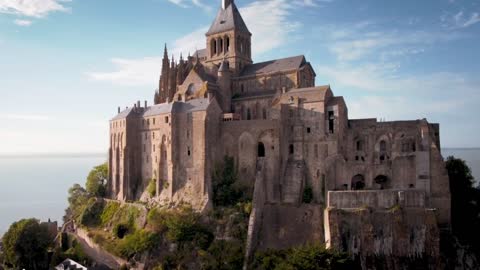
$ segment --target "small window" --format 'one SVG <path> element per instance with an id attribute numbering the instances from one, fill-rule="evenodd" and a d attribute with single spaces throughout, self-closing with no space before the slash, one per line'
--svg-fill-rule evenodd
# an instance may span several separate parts
<path id="1" fill-rule="evenodd" d="M 380 140 L 380 151 L 382 152 L 386 152 L 387 150 L 387 145 L 386 141 L 382 140 L 381 142 Z"/>
<path id="2" fill-rule="evenodd" d="M 167 115 L 165 118 L 165 123 L 169 124 L 167 123 L 169 123 L 169 118 Z"/>
<path id="3" fill-rule="evenodd" d="M 150 124 L 150 122 L 148 118 L 147 120 L 147 126 L 151 125 Z"/>
<path id="4" fill-rule="evenodd" d="M 156 150 L 156 145 L 154 143 L 153 148 L 153 152 L 157 151 Z"/>
<path id="5" fill-rule="evenodd" d="M 190 156 L 191 155 L 191 151 L 189 146 L 187 149 L 187 155 Z"/>
<path id="6" fill-rule="evenodd" d="M 155 139 L 155 132 L 152 132 L 152 139 Z"/>
<path id="7" fill-rule="evenodd" d="M 153 121 L 153 125 L 155 125 L 155 118 L 153 118 L 152 121 Z"/>
<path id="8" fill-rule="evenodd" d="M 290 144 L 289 149 L 289 153 L 290 155 L 294 154 L 294 145 L 292 144 Z"/>
<path id="9" fill-rule="evenodd" d="M 311 128 L 309 127 L 307 127 L 307 133 L 311 133 Z"/>

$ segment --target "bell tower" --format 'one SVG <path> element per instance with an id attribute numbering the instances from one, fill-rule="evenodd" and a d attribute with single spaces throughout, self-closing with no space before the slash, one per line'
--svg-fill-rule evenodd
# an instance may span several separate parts
<path id="1" fill-rule="evenodd" d="M 207 57 L 206 64 L 219 66 L 224 60 L 228 62 L 233 74 L 238 75 L 245 66 L 252 63 L 251 54 L 251 37 L 252 35 L 248 29 L 233 0 L 222 0 L 221 6 L 214 21 L 206 34 L 207 44 Z"/>

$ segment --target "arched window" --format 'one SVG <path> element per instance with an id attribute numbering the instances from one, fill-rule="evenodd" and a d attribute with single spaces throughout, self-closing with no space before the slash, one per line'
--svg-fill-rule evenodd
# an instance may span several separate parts
<path id="1" fill-rule="evenodd" d="M 226 38 L 225 46 L 226 52 L 229 52 L 230 50 L 230 39 L 231 38 L 227 37 Z"/>
<path id="2" fill-rule="evenodd" d="M 365 180 L 363 175 L 358 174 L 353 177 L 351 181 L 351 189 L 354 190 L 363 190 L 365 187 Z"/>
<path id="3" fill-rule="evenodd" d="M 380 189 L 386 189 L 390 187 L 390 182 L 388 177 L 384 175 L 378 175 L 374 180 L 376 184 L 380 185 Z"/>
<path id="4" fill-rule="evenodd" d="M 219 43 L 219 48 L 218 53 L 220 54 L 222 53 L 224 49 L 223 46 L 224 45 L 222 37 L 221 39 L 220 37 L 218 41 Z"/>
<path id="5" fill-rule="evenodd" d="M 260 157 L 265 157 L 265 147 L 263 143 L 261 142 L 259 142 L 258 145 L 257 156 Z"/>
<path id="6" fill-rule="evenodd" d="M 387 144 L 385 140 L 381 140 L 383 141 L 380 141 L 380 152 L 386 152 L 387 150 Z"/>
<path id="7" fill-rule="evenodd" d="M 289 154 L 292 155 L 294 154 L 294 146 L 295 145 L 291 144 L 289 146 Z"/>
<path id="8" fill-rule="evenodd" d="M 211 44 L 212 48 L 212 56 L 216 54 L 217 54 L 217 42 L 214 38 L 212 41 L 212 46 Z"/>
<path id="9" fill-rule="evenodd" d="M 357 140 L 356 143 L 356 151 L 363 151 L 363 141 L 361 140 Z"/>

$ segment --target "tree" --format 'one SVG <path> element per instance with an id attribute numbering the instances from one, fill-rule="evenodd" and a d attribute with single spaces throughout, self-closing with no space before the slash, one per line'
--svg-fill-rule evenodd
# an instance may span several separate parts
<path id="1" fill-rule="evenodd" d="M 69 206 L 66 210 L 66 215 L 64 218 L 65 223 L 67 221 L 71 218 L 78 220 L 82 214 L 85 207 L 89 199 L 88 193 L 87 192 L 83 187 L 78 184 L 75 184 L 68 190 L 69 196 L 68 198 Z"/>
<path id="2" fill-rule="evenodd" d="M 53 241 L 46 225 L 41 225 L 37 219 L 23 219 L 14 223 L 13 223 L 3 237 L 4 250 L 5 256 L 5 264 L 16 269 L 48 269 L 48 249 Z"/>
<path id="3" fill-rule="evenodd" d="M 478 229 L 480 226 L 480 190 L 474 186 L 474 179 L 468 166 L 464 160 L 455 158 L 451 156 L 447 158 L 446 165 L 450 181 L 451 201 L 451 206 L 452 228 L 453 234 L 457 236 L 462 243 L 471 246 L 476 252 L 480 252 L 480 236 L 478 233 Z"/>
<path id="4" fill-rule="evenodd" d="M 91 194 L 94 196 L 100 197 L 104 197 L 106 194 L 106 188 L 108 177 L 108 165 L 109 164 L 105 163 L 100 165 L 93 168 L 90 172 L 87 178 L 86 186 L 86 190 Z"/>
<path id="5" fill-rule="evenodd" d="M 215 167 L 212 178 L 213 202 L 215 206 L 231 206 L 236 204 L 242 197 L 244 192 L 235 185 L 237 181 L 237 172 L 235 168 L 234 158 L 225 156 L 223 163 L 219 164 Z"/>

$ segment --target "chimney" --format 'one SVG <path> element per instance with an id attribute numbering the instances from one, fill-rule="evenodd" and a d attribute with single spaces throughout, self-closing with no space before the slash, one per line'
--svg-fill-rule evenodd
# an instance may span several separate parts
<path id="1" fill-rule="evenodd" d="M 145 100 L 144 103 L 145 104 L 145 108 L 149 107 L 148 106 L 147 100 Z"/>
<path id="2" fill-rule="evenodd" d="M 118 115 L 120 112 L 120 107 L 118 107 Z"/>
<path id="3" fill-rule="evenodd" d="M 139 99 L 137 102 L 137 108 L 141 108 Z"/>

